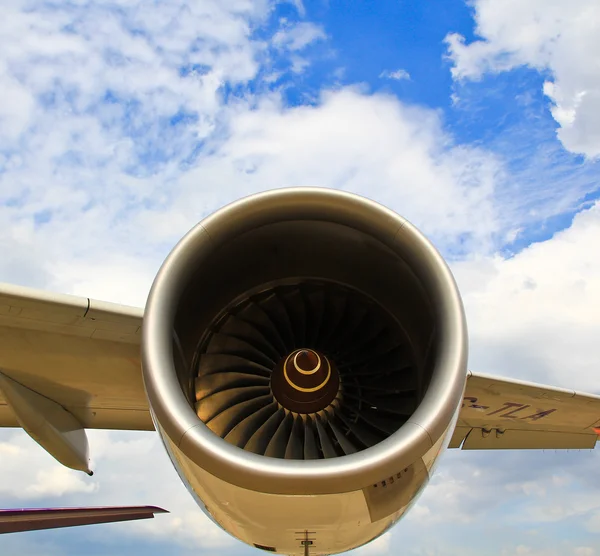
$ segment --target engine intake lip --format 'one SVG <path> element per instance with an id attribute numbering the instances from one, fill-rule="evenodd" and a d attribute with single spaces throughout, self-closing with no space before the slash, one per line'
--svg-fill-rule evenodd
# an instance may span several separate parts
<path id="1" fill-rule="evenodd" d="M 218 478 L 248 489 L 277 494 L 328 494 L 358 489 L 392 475 L 422 456 L 447 430 L 460 405 L 466 379 L 467 337 L 466 323 L 460 295 L 448 266 L 434 247 L 417 229 L 396 213 L 376 203 L 353 194 L 322 188 L 291 188 L 269 191 L 242 199 L 224 207 L 195 226 L 177 245 L 164 262 L 153 284 L 145 310 L 142 346 L 143 378 L 152 413 L 160 431 L 188 457 Z M 438 348 L 435 353 L 430 384 L 420 404 L 412 416 L 398 431 L 382 442 L 361 452 L 329 460 L 301 461 L 276 459 L 245 452 L 221 439 L 199 420 L 179 384 L 174 362 L 173 331 L 181 292 L 188 287 L 192 269 L 199 268 L 218 247 L 243 233 L 263 226 L 286 221 L 326 221 L 353 228 L 378 240 L 406 261 L 425 289 L 434 312 Z"/>

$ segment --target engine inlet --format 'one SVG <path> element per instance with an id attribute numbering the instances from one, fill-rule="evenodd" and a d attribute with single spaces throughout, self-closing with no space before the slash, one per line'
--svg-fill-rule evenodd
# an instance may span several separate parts
<path id="1" fill-rule="evenodd" d="M 414 411 L 420 399 L 419 375 L 411 344 L 398 322 L 382 307 L 363 293 L 339 284 L 309 280 L 291 285 L 276 285 L 255 294 L 249 294 L 216 318 L 197 354 L 196 412 L 209 428 L 227 441 L 245 450 L 267 456 L 288 459 L 327 459 L 357 452 L 379 443 L 400 428 Z"/>
<path id="2" fill-rule="evenodd" d="M 420 231 L 396 213 L 368 199 L 342 191 L 321 188 L 305 187 L 270 190 L 236 201 L 202 220 L 181 240 L 165 260 L 153 284 L 144 313 L 142 352 L 143 379 L 153 420 L 182 476 L 197 467 L 227 483 L 268 494 L 299 495 L 335 494 L 363 488 L 395 474 L 425 454 L 450 429 L 464 394 L 468 345 L 464 311 L 456 284 L 443 258 Z M 200 482 L 188 485 L 199 496 Z"/>

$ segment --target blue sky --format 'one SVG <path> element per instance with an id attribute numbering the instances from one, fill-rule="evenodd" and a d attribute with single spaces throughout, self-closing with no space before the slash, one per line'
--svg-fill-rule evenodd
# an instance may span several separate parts
<path id="1" fill-rule="evenodd" d="M 495 0 L 365 3 L 328 0 L 284 2 L 257 1 L 139 2 L 135 0 L 47 2 L 13 0 L 6 4 L 0 30 L 0 281 L 142 306 L 159 265 L 178 239 L 200 219 L 228 202 L 255 191 L 294 185 L 319 185 L 352 191 L 382 202 L 415 223 L 446 256 L 461 288 L 470 325 L 471 369 L 597 392 L 600 285 L 600 70 L 600 9 L 595 0 Z M 600 501 L 595 452 L 490 454 L 449 452 L 419 503 L 397 528 L 357 554 L 457 555 L 600 555 Z M 96 473 L 92 479 L 60 467 L 20 431 L 0 431 L 0 500 L 3 506 L 154 503 L 173 511 L 149 523 L 111 525 L 0 537 L 1 554 L 205 554 L 243 555 L 255 553 L 222 533 L 199 512 L 178 479 L 154 434 L 93 431 L 91 444 Z"/>

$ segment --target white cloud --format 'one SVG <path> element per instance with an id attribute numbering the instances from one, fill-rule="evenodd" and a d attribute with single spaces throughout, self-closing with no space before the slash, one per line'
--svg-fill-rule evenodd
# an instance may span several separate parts
<path id="1" fill-rule="evenodd" d="M 4 497 L 12 497 L 16 499 L 30 500 L 46 496 L 60 498 L 73 494 L 79 494 L 86 495 L 94 492 L 97 488 L 97 484 L 81 473 L 74 472 L 57 463 L 52 457 L 38 447 L 32 439 L 20 432 L 10 431 L 2 431 L 2 436 L 0 442 L 0 450 L 3 471 L 0 475 L 0 493 Z"/>
<path id="2" fill-rule="evenodd" d="M 387 70 L 382 72 L 378 77 L 395 80 L 410 80 L 411 78 L 409 72 L 401 68 L 393 71 Z"/>
<path id="3" fill-rule="evenodd" d="M 303 0 L 290 0 L 290 1 L 295 7 L 298 13 L 303 18 L 306 14 L 306 10 L 304 5 Z"/>
<path id="4" fill-rule="evenodd" d="M 599 207 L 578 215 L 569 229 L 508 259 L 495 255 L 495 237 L 506 237 L 530 222 L 535 208 L 542 218 L 565 210 L 561 200 L 569 194 L 563 183 L 550 192 L 535 179 L 536 198 L 519 189 L 505 190 L 511 179 L 501 160 L 481 147 L 457 144 L 437 111 L 407 105 L 395 98 L 352 87 L 323 92 L 307 106 L 286 107 L 280 93 L 244 90 L 242 85 L 268 67 L 270 48 L 284 53 L 299 72 L 306 68 L 303 48 L 325 38 L 322 28 L 312 25 L 286 25 L 275 38 L 254 39 L 251 31 L 271 14 L 266 3 L 241 1 L 229 3 L 161 4 L 149 10 L 141 3 L 123 1 L 121 17 L 97 3 L 82 3 L 74 14 L 65 8 L 26 11 L 14 3 L 0 30 L 10 48 L 0 49 L 0 93 L 11 97 L 0 103 L 0 244 L 0 279 L 142 306 L 156 270 L 171 247 L 195 222 L 225 203 L 252 192 L 290 185 L 320 185 L 340 188 L 372 197 L 411 219 L 449 256 L 463 291 L 469 317 L 473 369 L 594 390 L 599 328 L 593 307 L 600 306 L 600 269 L 595 254 L 600 236 Z M 131 537 L 141 544 L 168 541 L 184 548 L 245 550 L 200 513 L 173 470 L 155 435 L 91 431 L 90 436 L 95 475 L 91 478 L 62 468 L 21 432 L 0 431 L 0 494 L 12 504 L 24 498 L 39 504 L 159 504 L 173 512 L 152 521 L 85 529 L 86 538 L 102 544 Z M 478 545 L 466 546 L 463 536 L 488 531 L 491 513 L 503 510 L 497 522 L 517 533 L 524 519 L 531 527 L 547 518 L 544 499 L 559 494 L 563 505 L 553 526 L 568 520 L 579 499 L 574 492 L 582 477 L 595 475 L 596 457 L 562 460 L 558 454 L 451 454 L 404 524 L 362 549 L 362 553 L 397 553 L 400 545 L 415 554 L 480 554 Z M 456 76 L 475 77 L 490 59 L 501 69 L 501 56 L 455 43 Z M 509 541 L 493 530 L 496 551 L 541 550 L 530 538 Z M 557 554 L 592 554 L 597 545 L 584 539 L 553 551 Z M 600 528 L 597 507 L 586 499 L 584 522 L 591 532 Z M 577 126 L 586 95 L 573 113 L 563 99 L 564 118 Z M 242 87 L 243 93 L 228 101 L 223 91 L 226 84 Z M 553 83 L 570 99 L 558 72 Z M 539 196 L 553 199 L 548 209 L 540 209 Z M 23 553 L 63 553 L 39 547 Z M 547 87 L 547 94 L 558 95 L 557 88 Z"/>
<path id="5" fill-rule="evenodd" d="M 467 44 L 461 35 L 449 34 L 446 38 L 453 63 L 452 74 L 457 79 L 478 79 L 487 72 L 505 71 L 521 66 L 529 66 L 551 76 L 544 86 L 544 92 L 553 103 L 551 111 L 560 128 L 557 135 L 567 149 L 591 157 L 600 157 L 600 70 L 597 53 L 600 48 L 600 10 L 596 0 L 577 0 L 573 2 L 558 0 L 475 0 L 474 4 L 477 40 Z"/>
<path id="6" fill-rule="evenodd" d="M 250 39 L 252 21 L 267 17 L 268 11 L 266 2 L 240 3 L 207 2 L 188 4 L 181 2 L 164 4 L 152 10 L 143 9 L 139 2 L 123 2 L 117 11 L 113 5 L 90 2 L 79 5 L 51 6 L 30 10 L 20 9 L 19 3 L 10 5 L 0 25 L 0 32 L 5 46 L 0 54 L 0 75 L 4 80 L 3 94 L 10 95 L 2 105 L 16 123 L 7 128 L 14 135 L 0 140 L 0 145 L 16 138 L 13 131 L 25 132 L 25 122 L 36 120 L 37 129 L 43 128 L 47 116 L 56 117 L 56 111 L 43 110 L 48 103 L 68 112 L 62 114 L 70 120 L 75 113 L 96 108 L 109 92 L 113 97 L 140 101 L 140 116 L 172 116 L 180 110 L 199 111 L 209 116 L 218 105 L 216 90 L 225 81 L 239 82 L 252 78 L 258 69 L 257 58 L 262 48 L 262 43 Z M 123 117 L 123 106 L 118 105 L 109 113 L 110 106 L 101 107 L 106 113 L 98 115 L 103 124 L 113 124 Z M 67 137 L 58 135 L 50 148 L 56 153 L 68 148 Z M 102 153 L 95 150 L 90 152 L 95 159 Z M 94 123 L 80 117 L 81 124 Z M 181 67 L 187 71 L 183 76 L 178 73 Z M 201 74 L 194 72 L 193 68 L 200 68 Z M 98 129 L 98 140 L 104 134 Z M 109 134 L 105 139 L 117 139 Z"/>
<path id="7" fill-rule="evenodd" d="M 160 207 L 169 201 L 169 187 L 198 144 L 216 131 L 223 106 L 222 85 L 245 82 L 256 75 L 265 44 L 252 38 L 252 28 L 268 17 L 270 9 L 266 2 L 205 2 L 187 5 L 183 2 L 161 4 L 150 10 L 141 2 L 61 4 L 39 6 L 32 10 L 19 3 L 11 3 L 0 25 L 0 36 L 5 47 L 0 50 L 0 90 L 11 97 L 0 103 L 0 241 L 14 247 L 3 254 L 2 266 L 6 279 L 62 289 L 74 281 L 67 276 L 81 264 L 100 264 L 99 273 L 109 275 L 117 268 L 132 267 L 132 257 L 149 251 L 127 227 L 128 218 L 142 207 Z M 57 250 L 62 242 L 71 244 L 69 270 L 56 282 L 44 268 L 59 263 Z M 121 245 L 131 245 L 121 250 L 105 245 L 92 258 L 85 255 L 99 234 L 107 236 L 107 222 Z M 108 288 L 107 293 L 123 300 L 121 289 Z M 82 288 L 90 267 L 81 273 Z M 173 125 L 173 118 L 183 118 L 183 124 Z M 144 296 L 135 297 L 132 302 L 143 303 Z M 54 229 L 48 234 L 42 229 L 47 225 Z"/>
<path id="8" fill-rule="evenodd" d="M 600 336 L 600 324 L 596 308 L 600 306 L 600 259 L 596 256 L 600 233 L 600 204 L 596 203 L 593 207 L 576 215 L 571 227 L 557 234 L 549 241 L 533 244 L 509 260 L 497 256 L 458 263 L 454 267 L 458 282 L 462 287 L 473 344 L 471 363 L 473 370 L 548 381 L 584 391 L 598 391 L 597 372 L 597 347 L 595 339 Z"/>
<path id="9" fill-rule="evenodd" d="M 512 550 L 507 550 L 503 551 L 503 556 L 545 556 L 548 554 L 546 550 L 539 550 L 526 545 L 518 545 Z"/>
<path id="10" fill-rule="evenodd" d="M 532 500 L 532 503 L 525 509 L 522 520 L 538 523 L 557 523 L 573 517 L 579 518 L 597 514 L 600 507 L 600 503 L 596 494 L 592 492 L 584 493 L 576 492 L 578 493 L 570 492 L 566 497 L 559 499 L 552 495 L 563 489 L 553 487 L 553 493 L 549 492 L 546 499 L 546 492 L 536 500 Z M 588 530 L 594 530 L 589 519 L 586 524 Z"/>
<path id="11" fill-rule="evenodd" d="M 91 477 L 64 467 L 57 463 L 21 431 L 0 430 L 0 448 L 2 472 L 0 476 L 0 490 L 5 504 L 8 499 L 16 506 L 27 500 L 27 505 L 86 506 L 151 504 L 167 508 L 171 513 L 158 516 L 153 520 L 110 525 L 112 531 L 119 535 L 157 539 L 190 548 L 196 547 L 209 548 L 235 546 L 236 542 L 208 519 L 199 509 L 177 476 L 156 433 L 127 433 L 103 431 L 89 431 L 95 475 Z M 107 529 L 90 528 L 88 535 L 97 542 L 106 543 Z"/>
<path id="12" fill-rule="evenodd" d="M 67 12 L 27 13 L 19 49 L 0 55 L 24 70 L 23 82 L 33 97 L 51 97 L 55 100 L 36 104 L 35 127 L 24 131 L 19 151 L 6 153 L 6 170 L 0 176 L 0 241 L 10 246 L 0 263 L 0 277 L 7 280 L 138 305 L 142 305 L 155 272 L 172 245 L 197 221 L 223 204 L 248 193 L 288 185 L 323 185 L 366 194 L 400 212 L 422 228 L 445 253 L 490 252 L 497 236 L 519 227 L 521 220 L 532 218 L 530 206 L 514 203 L 514 194 L 498 197 L 512 177 L 503 172 L 502 160 L 481 148 L 455 144 L 436 111 L 404 105 L 393 96 L 371 95 L 357 87 L 324 92 L 309 106 L 286 107 L 279 93 L 246 94 L 226 104 L 218 91 L 224 80 L 239 81 L 256 74 L 265 42 L 251 39 L 251 22 L 267 16 L 263 4 L 215 5 L 209 3 L 188 14 L 183 6 L 145 15 L 133 9 L 123 21 L 104 13 L 106 32 L 91 33 L 99 7 L 83 10 L 76 18 L 79 33 L 66 32 Z M 287 26 L 299 36 L 289 44 L 299 46 L 320 32 L 309 25 Z M 57 54 L 45 59 L 41 27 L 52 37 Z M 539 218 L 545 218 L 553 210 L 564 210 L 559 197 L 569 192 L 553 192 L 553 204 Z M 191 119 L 175 126 L 168 119 L 187 113 Z M 195 50 L 199 40 L 214 46 L 210 53 Z M 132 20 L 146 32 L 131 34 Z M 171 36 L 171 26 L 182 31 L 177 38 Z M 215 21 L 223 33 L 216 33 L 209 22 Z M 182 72 L 193 61 L 200 68 Z M 107 91 L 116 96 L 106 102 Z M 78 71 L 68 71 L 73 62 Z"/>
<path id="13" fill-rule="evenodd" d="M 391 554 L 390 550 L 391 538 L 391 534 L 389 531 L 366 545 L 355 550 L 348 552 L 349 555 L 356 556 L 377 556 L 379 555 L 384 556 L 387 554 Z"/>
<path id="14" fill-rule="evenodd" d="M 322 27 L 313 23 L 309 22 L 288 23 L 284 21 L 281 29 L 273 36 L 273 45 L 279 48 L 285 48 L 291 51 L 298 51 L 302 50 L 312 43 L 318 41 L 326 39 L 326 35 Z"/>
<path id="15" fill-rule="evenodd" d="M 324 94 L 316 105 L 286 108 L 277 93 L 218 109 L 218 132 L 208 135 L 206 151 L 200 152 L 192 168 L 182 167 L 178 157 L 161 165 L 147 176 L 134 176 L 127 170 L 135 139 L 110 126 L 107 132 L 98 116 L 75 117 L 56 122 L 54 113 L 47 113 L 45 132 L 53 138 L 51 142 L 39 132 L 30 138 L 41 148 L 19 154 L 19 161 L 0 177 L 12 202 L 0 206 L 0 239 L 12 248 L 0 263 L 0 272 L 15 281 L 33 282 L 44 287 L 134 304 L 142 304 L 154 274 L 169 248 L 197 221 L 223 204 L 249 193 L 288 185 L 322 185 L 370 194 L 419 224 L 443 248 L 484 249 L 500 226 L 493 205 L 496 175 L 501 162 L 481 149 L 453 145 L 436 112 L 404 105 L 391 96 L 371 96 L 350 88 Z M 196 140 L 173 135 L 183 153 L 193 151 Z M 84 162 L 65 162 L 65 152 L 90 157 Z M 49 214 L 47 222 L 36 224 L 38 214 Z M 169 136 L 158 147 L 169 146 Z M 102 154 L 117 150 L 117 157 Z M 437 203 L 429 202 L 434 193 Z"/>
<path id="16" fill-rule="evenodd" d="M 571 554 L 578 556 L 593 556 L 597 553 L 592 547 L 576 546 L 569 545 L 558 548 L 549 549 L 547 548 L 540 549 L 526 545 L 518 545 L 510 549 L 504 549 L 502 552 L 502 556 L 567 556 Z"/>
<path id="17" fill-rule="evenodd" d="M 67 493 L 90 493 L 94 491 L 96 487 L 95 483 L 88 484 L 78 475 L 73 474 L 70 470 L 61 466 L 50 469 L 43 469 L 37 472 L 35 476 L 35 480 L 26 487 L 22 491 L 24 497 L 40 497 L 45 496 L 60 497 Z"/>
<path id="18" fill-rule="evenodd" d="M 427 233 L 443 242 L 443 246 L 450 245 L 466 233 L 474 244 L 485 243 L 497 225 L 492 205 L 498 161 L 483 150 L 453 145 L 452 138 L 444 134 L 439 116 L 433 111 L 404 105 L 392 96 L 365 94 L 353 87 L 332 92 L 325 92 L 315 105 L 286 108 L 277 96 L 264 97 L 254 110 L 240 109 L 231 115 L 230 136 L 213 154 L 199 158 L 197 166 L 182 177 L 179 210 L 189 213 L 190 200 L 217 205 L 253 191 L 292 185 L 323 185 L 366 194 L 394 208 L 423 227 Z M 430 196 L 434 191 L 438 201 L 432 205 Z M 201 178 L 208 187 L 198 188 Z"/>
<path id="19" fill-rule="evenodd" d="M 327 39 L 327 35 L 322 27 L 313 23 L 304 21 L 300 22 L 289 22 L 286 20 L 282 20 L 280 29 L 273 36 L 272 43 L 275 49 L 290 53 L 290 69 L 295 74 L 303 74 L 311 64 L 308 58 L 300 53 L 315 43 L 322 42 Z"/>

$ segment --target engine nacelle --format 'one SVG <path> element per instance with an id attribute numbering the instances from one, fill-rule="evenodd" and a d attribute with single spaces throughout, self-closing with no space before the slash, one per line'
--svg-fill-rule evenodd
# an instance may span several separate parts
<path id="1" fill-rule="evenodd" d="M 145 311 L 142 353 L 144 380 L 155 424 L 182 479 L 211 517 L 226 530 L 246 543 L 272 552 L 302 554 L 331 554 L 358 547 L 383 533 L 404 514 L 428 480 L 436 458 L 447 445 L 459 409 L 466 380 L 467 336 L 463 306 L 452 275 L 439 253 L 419 231 L 395 213 L 365 198 L 334 190 L 315 188 L 280 189 L 248 197 L 222 208 L 192 229 L 168 256 L 155 279 Z"/>

